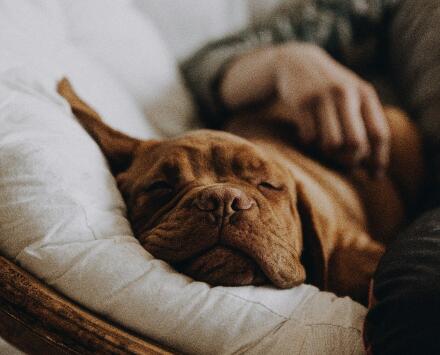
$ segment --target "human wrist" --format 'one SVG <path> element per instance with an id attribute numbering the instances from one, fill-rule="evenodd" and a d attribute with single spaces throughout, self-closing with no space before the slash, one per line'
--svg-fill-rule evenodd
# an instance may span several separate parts
<path id="1" fill-rule="evenodd" d="M 282 68 L 287 65 L 295 58 L 308 56 L 314 57 L 318 55 L 327 55 L 326 51 L 320 47 L 315 44 L 303 42 L 291 41 L 274 47 L 273 52 L 273 60 L 275 68 Z"/>
<path id="2" fill-rule="evenodd" d="M 264 100 L 273 94 L 276 88 L 275 76 L 277 57 L 277 47 L 273 46 L 258 49 L 241 55 L 233 59 L 225 69 L 219 85 L 218 93 L 220 98 L 225 106 L 230 109 L 235 109 Z"/>

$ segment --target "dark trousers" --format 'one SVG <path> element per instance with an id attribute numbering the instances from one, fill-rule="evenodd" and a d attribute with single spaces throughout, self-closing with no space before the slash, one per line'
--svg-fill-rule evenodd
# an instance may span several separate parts
<path id="1" fill-rule="evenodd" d="M 389 247 L 379 265 L 374 277 L 373 293 L 375 300 L 368 313 L 365 326 L 365 338 L 373 354 L 440 354 L 440 207 L 426 213 L 412 224 L 409 228 L 399 235 Z"/>

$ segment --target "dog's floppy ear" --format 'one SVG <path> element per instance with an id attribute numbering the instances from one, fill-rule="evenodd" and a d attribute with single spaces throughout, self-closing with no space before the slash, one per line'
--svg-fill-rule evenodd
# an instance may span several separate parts
<path id="1" fill-rule="evenodd" d="M 73 113 L 84 128 L 92 137 L 97 143 L 106 157 L 110 165 L 112 171 L 114 175 L 128 168 L 132 160 L 134 152 L 140 143 L 140 141 L 115 130 L 104 124 L 96 111 L 95 111 L 76 94 L 69 81 L 65 77 L 57 84 L 57 90 L 60 95 L 65 98 L 70 105 Z"/>
<path id="2" fill-rule="evenodd" d="M 315 191 L 313 187 L 299 182 L 297 186 L 298 210 L 300 215 L 303 234 L 303 251 L 301 260 L 307 272 L 306 278 L 306 282 L 314 285 L 323 290 L 327 289 L 328 285 L 328 273 L 329 251 L 330 247 L 328 237 L 329 234 L 334 233 L 330 219 L 333 213 L 326 213 L 326 206 L 323 206 L 321 197 L 319 191 Z"/>

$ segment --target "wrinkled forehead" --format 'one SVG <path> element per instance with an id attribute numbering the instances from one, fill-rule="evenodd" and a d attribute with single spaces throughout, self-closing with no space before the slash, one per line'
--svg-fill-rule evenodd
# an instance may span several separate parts
<path id="1" fill-rule="evenodd" d="M 218 134 L 213 135 L 209 134 L 203 135 L 200 134 L 196 135 L 188 135 L 161 143 L 150 156 L 150 172 L 156 175 L 159 174 L 168 179 L 182 178 L 192 180 L 208 176 L 221 178 L 228 177 L 232 175 L 245 178 L 267 174 L 269 168 L 269 164 L 263 152 L 257 147 L 248 141 L 230 135 Z"/>

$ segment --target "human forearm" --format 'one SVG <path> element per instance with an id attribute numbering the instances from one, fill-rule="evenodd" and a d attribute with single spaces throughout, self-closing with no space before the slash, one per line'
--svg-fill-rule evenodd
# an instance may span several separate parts
<path id="1" fill-rule="evenodd" d="M 230 81 L 223 78 L 227 70 L 231 69 L 231 63 L 237 62 L 238 58 L 253 50 L 257 51 L 265 47 L 300 41 L 311 43 L 323 48 L 334 57 L 347 64 L 354 62 L 361 65 L 358 61 L 365 62 L 371 62 L 371 58 L 376 52 L 374 46 L 364 46 L 376 41 L 379 34 L 385 35 L 383 21 L 390 5 L 395 0 L 363 0 L 356 2 L 341 0 L 332 1 L 331 4 L 324 1 L 301 1 L 291 0 L 275 12 L 268 15 L 264 22 L 251 26 L 246 29 L 219 41 L 212 42 L 202 48 L 183 64 L 182 68 L 186 81 L 196 100 L 206 124 L 212 127 L 220 127 L 226 114 L 223 103 L 230 104 L 231 108 L 235 107 L 236 101 L 249 102 L 269 94 L 266 85 L 258 85 L 258 91 L 251 85 L 253 81 L 243 82 L 241 86 L 245 88 L 244 93 L 240 93 L 239 100 L 231 99 L 229 93 L 237 93 L 237 91 L 227 89 L 225 93 L 219 93 L 218 83 L 226 83 L 225 89 Z M 236 77 L 244 78 L 244 74 Z M 232 88 L 236 86 L 231 82 Z M 234 72 L 240 74 L 240 70 Z"/>
<path id="2" fill-rule="evenodd" d="M 219 84 L 218 94 L 222 104 L 230 110 L 234 110 L 251 104 L 261 102 L 274 95 L 278 95 L 280 76 L 285 75 L 286 66 L 288 66 L 289 62 L 301 60 L 313 53 L 320 55 L 324 53 L 318 46 L 301 42 L 292 41 L 285 44 L 269 46 L 250 51 L 234 59 L 226 66 Z M 299 80 L 303 80 L 303 75 L 301 68 L 296 67 L 292 73 L 287 74 L 294 80 L 297 76 Z"/>
<path id="3" fill-rule="evenodd" d="M 222 124 L 227 106 L 219 93 L 220 89 L 220 84 L 224 82 L 224 73 L 231 68 L 231 64 L 236 62 L 238 58 L 254 51 L 258 51 L 258 48 L 272 46 L 271 36 L 260 36 L 252 31 L 244 31 L 235 35 L 216 42 L 213 42 L 202 48 L 182 64 L 181 68 L 187 84 L 193 95 L 200 109 L 201 117 L 209 127 L 218 127 Z"/>
<path id="4" fill-rule="evenodd" d="M 275 86 L 277 47 L 268 47 L 242 55 L 231 63 L 225 71 L 219 87 L 219 96 L 225 106 L 232 110 L 257 102 L 260 102 L 269 97 L 275 92 Z"/>

